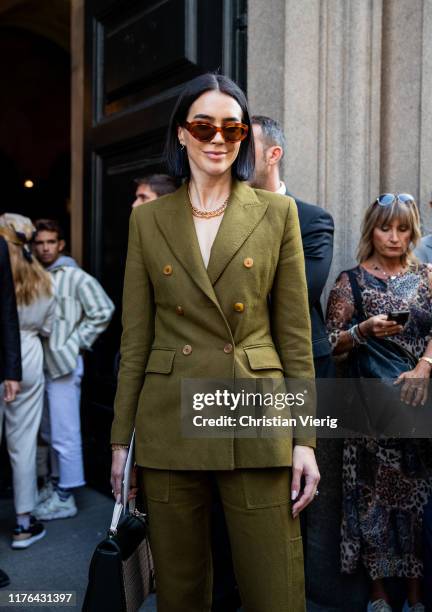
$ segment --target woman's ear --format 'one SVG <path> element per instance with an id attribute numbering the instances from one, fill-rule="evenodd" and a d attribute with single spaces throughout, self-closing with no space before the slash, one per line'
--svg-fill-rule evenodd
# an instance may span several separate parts
<path id="1" fill-rule="evenodd" d="M 183 146 L 185 145 L 184 136 L 184 128 L 180 126 L 178 126 L 177 130 L 177 134 L 180 145 Z"/>

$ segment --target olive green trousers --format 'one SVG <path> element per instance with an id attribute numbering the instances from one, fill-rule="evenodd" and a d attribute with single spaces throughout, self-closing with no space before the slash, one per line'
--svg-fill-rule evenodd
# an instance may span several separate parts
<path id="1" fill-rule="evenodd" d="M 210 612 L 212 592 L 212 560 L 210 540 L 210 518 L 212 479 L 216 480 L 223 506 L 232 550 L 234 568 L 245 612 L 305 612 L 303 552 L 299 521 L 292 518 L 290 496 L 291 468 L 240 469 L 216 472 L 196 471 L 171 471 L 142 468 L 143 483 L 149 519 L 151 546 L 155 564 L 157 591 L 157 612 Z"/>

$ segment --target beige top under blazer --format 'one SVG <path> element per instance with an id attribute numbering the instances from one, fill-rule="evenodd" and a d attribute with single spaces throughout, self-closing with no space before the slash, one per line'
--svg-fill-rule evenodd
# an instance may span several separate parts
<path id="1" fill-rule="evenodd" d="M 193 439 L 182 436 L 180 412 L 181 400 L 181 382 L 183 378 L 215 378 L 219 379 L 281 377 L 313 379 L 314 375 L 308 302 L 303 252 L 296 205 L 292 198 L 252 188 L 235 180 L 227 208 L 212 247 L 207 270 L 201 254 L 185 185 L 175 192 L 132 210 L 123 299 L 123 329 L 119 378 L 111 440 L 115 443 L 128 443 L 135 426 L 136 430 L 136 457 L 139 465 L 162 469 L 197 469 L 222 470 L 253 467 L 289 466 L 292 460 L 292 438 L 275 439 L 271 438 L 249 439 L 232 437 L 221 439 Z M 293 430 L 295 443 L 314 446 L 314 437 L 303 438 Z"/>

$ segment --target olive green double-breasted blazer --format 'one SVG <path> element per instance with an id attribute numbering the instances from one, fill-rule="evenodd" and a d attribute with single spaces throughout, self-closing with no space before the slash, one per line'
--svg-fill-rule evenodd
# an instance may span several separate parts
<path id="1" fill-rule="evenodd" d="M 180 412 L 182 378 L 209 378 L 224 379 L 286 376 L 301 379 L 312 379 L 314 375 L 308 302 L 303 253 L 296 206 L 292 198 L 252 188 L 235 180 L 227 208 L 212 248 L 207 271 L 203 263 L 192 216 L 186 187 L 133 210 L 131 217 L 123 300 L 123 331 L 121 345 L 121 360 L 111 439 L 113 443 L 128 443 L 134 426 L 136 430 L 136 457 L 138 465 L 162 469 L 203 469 L 218 470 L 291 465 L 292 439 L 261 438 L 187 439 L 182 435 Z M 294 442 L 314 446 L 314 440 L 308 437 Z"/>

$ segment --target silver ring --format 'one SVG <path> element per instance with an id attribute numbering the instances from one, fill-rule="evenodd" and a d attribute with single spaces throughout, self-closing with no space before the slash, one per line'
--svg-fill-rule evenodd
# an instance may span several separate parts
<path id="1" fill-rule="evenodd" d="M 319 490 L 318 489 L 316 490 L 314 495 L 317 496 L 319 495 Z"/>

